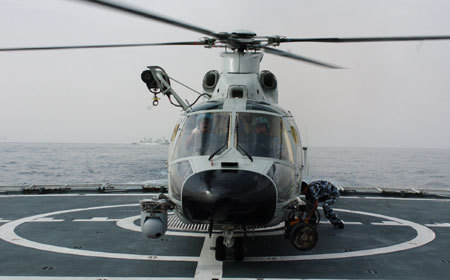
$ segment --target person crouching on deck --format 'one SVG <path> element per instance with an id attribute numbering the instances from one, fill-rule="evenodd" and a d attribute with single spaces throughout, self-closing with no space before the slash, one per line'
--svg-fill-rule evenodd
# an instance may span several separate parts
<path id="1" fill-rule="evenodd" d="M 315 181 L 308 184 L 302 182 L 302 186 L 301 191 L 305 196 L 306 200 L 309 204 L 308 211 L 305 220 L 306 223 L 308 223 L 318 206 L 318 202 L 324 202 L 322 206 L 325 217 L 336 227 L 340 229 L 344 228 L 344 223 L 333 210 L 331 206 L 339 197 L 339 191 L 335 185 L 330 182 L 322 180 Z"/>

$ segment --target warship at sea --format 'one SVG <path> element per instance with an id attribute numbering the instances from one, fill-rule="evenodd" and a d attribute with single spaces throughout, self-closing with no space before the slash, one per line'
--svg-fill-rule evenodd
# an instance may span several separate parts
<path id="1" fill-rule="evenodd" d="M 160 138 L 156 138 L 156 139 L 144 137 L 138 142 L 134 142 L 131 144 L 136 145 L 169 145 L 169 141 L 165 138 L 164 137 Z"/>

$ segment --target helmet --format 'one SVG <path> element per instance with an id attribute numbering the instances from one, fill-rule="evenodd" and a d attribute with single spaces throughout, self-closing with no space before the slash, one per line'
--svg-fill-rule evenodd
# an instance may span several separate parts
<path id="1" fill-rule="evenodd" d="M 204 113 L 202 114 L 198 114 L 197 117 L 197 124 L 200 124 L 206 121 L 211 121 L 212 119 L 212 117 L 210 113 Z"/>
<path id="2" fill-rule="evenodd" d="M 270 126 L 269 127 L 269 122 L 266 117 L 262 116 L 257 116 L 259 117 L 253 118 L 252 122 L 252 126 L 254 127 L 258 125 L 263 124 L 266 126 L 267 130 L 269 130 Z"/>

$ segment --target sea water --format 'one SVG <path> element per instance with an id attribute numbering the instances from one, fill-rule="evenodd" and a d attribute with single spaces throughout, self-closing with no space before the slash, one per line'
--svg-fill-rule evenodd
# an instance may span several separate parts
<path id="1" fill-rule="evenodd" d="M 8 143 L 2 142 L 0 146 L 0 186 L 42 184 L 114 183 L 132 183 L 167 182 L 167 164 L 168 145 L 99 144 L 39 143 Z M 304 180 L 308 182 L 319 179 L 329 180 L 339 186 L 381 187 L 450 189 L 450 149 L 414 149 L 392 148 L 351 148 L 309 147 L 307 154 L 307 166 L 304 170 Z"/>

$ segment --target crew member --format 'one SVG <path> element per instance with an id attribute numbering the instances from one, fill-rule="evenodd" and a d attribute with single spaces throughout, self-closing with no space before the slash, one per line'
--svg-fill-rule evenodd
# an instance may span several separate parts
<path id="1" fill-rule="evenodd" d="M 333 183 L 327 181 L 322 180 L 311 182 L 309 185 L 302 181 L 302 185 L 301 192 L 305 195 L 306 201 L 310 204 L 307 208 L 307 212 L 305 222 L 308 223 L 317 208 L 319 202 L 323 202 L 322 206 L 325 217 L 336 227 L 340 229 L 344 228 L 344 224 L 342 221 L 333 210 L 331 206 L 339 197 L 339 191 Z"/>
<path id="2" fill-rule="evenodd" d="M 272 142 L 273 140 L 270 134 L 270 127 L 269 122 L 267 118 L 263 116 L 259 116 L 254 118 L 252 122 L 253 128 L 253 142 L 254 146 L 253 150 L 253 155 L 257 156 L 268 157 L 272 157 L 273 151 L 273 147 Z"/>
<path id="3" fill-rule="evenodd" d="M 185 146 L 188 149 L 193 149 L 196 154 L 202 155 L 206 153 L 206 148 L 210 146 L 208 143 L 210 140 L 211 134 L 210 136 L 212 125 L 212 119 L 211 114 L 199 114 L 196 119 L 196 127 L 192 131 L 186 141 Z"/>

